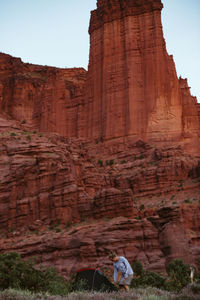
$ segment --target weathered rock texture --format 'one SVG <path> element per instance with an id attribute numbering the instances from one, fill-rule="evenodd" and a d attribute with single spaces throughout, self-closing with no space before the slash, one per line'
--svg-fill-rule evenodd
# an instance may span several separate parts
<path id="1" fill-rule="evenodd" d="M 0 55 L 0 252 L 17 250 L 26 258 L 37 254 L 39 264 L 55 265 L 60 272 L 68 277 L 72 271 L 89 266 L 105 268 L 110 267 L 107 257 L 107 252 L 112 249 L 118 249 L 118 253 L 126 255 L 130 260 L 136 259 L 141 261 L 147 269 L 163 271 L 170 260 L 181 257 L 184 262 L 200 264 L 200 170 L 199 137 L 200 109 L 196 99 L 190 95 L 187 80 L 177 77 L 172 57 L 167 54 L 161 26 L 160 14 L 162 7 L 161 0 L 135 1 L 102 1 L 98 0 L 97 9 L 92 12 L 90 25 L 91 47 L 88 73 L 83 69 L 60 69 L 21 63 L 20 59 L 4 54 Z"/>
<path id="2" fill-rule="evenodd" d="M 78 132 L 79 124 L 78 125 L 79 108 L 83 100 L 85 78 L 86 76 L 86 72 L 83 68 L 71 69 L 61 69 L 50 67 L 22 63 L 21 59 L 12 57 L 5 54 L 0 54 L 0 112 L 5 112 L 13 118 L 29 125 L 41 131 L 52 132 L 56 132 L 62 135 L 75 137 L 78 136 Z"/>
<path id="3" fill-rule="evenodd" d="M 186 80 L 178 80 L 173 59 L 167 52 L 161 24 L 161 13 L 162 5 L 160 0 L 134 1 L 123 1 L 112 0 L 110 1 L 98 1 L 96 10 L 92 11 L 89 31 L 91 43 L 87 85 L 88 104 L 86 106 L 89 127 L 87 136 L 98 137 L 108 139 L 130 135 L 153 141 L 166 141 L 181 140 L 185 137 L 196 137 L 196 144 L 199 137 L 200 124 L 198 119 L 197 100 L 191 96 Z"/>
<path id="4" fill-rule="evenodd" d="M 109 250 L 117 248 L 120 254 L 125 254 L 131 260 L 135 259 L 141 260 L 147 269 L 164 271 L 167 263 L 174 258 L 181 258 L 186 262 L 199 264 L 200 250 L 200 234 L 199 230 L 200 222 L 200 163 L 199 158 L 183 152 L 180 146 L 174 147 L 156 148 L 140 140 L 135 143 L 118 141 L 106 143 L 92 143 L 85 140 L 65 138 L 56 134 L 43 134 L 32 131 L 16 121 L 8 120 L 1 116 L 0 121 L 0 202 L 0 253 L 6 251 L 19 251 L 25 258 L 30 256 L 37 255 L 39 263 L 46 265 L 55 265 L 59 271 L 67 276 L 79 268 L 98 265 L 102 268 L 107 268 L 109 263 L 106 257 Z"/>
<path id="5" fill-rule="evenodd" d="M 56 132 L 63 135 L 72 137 L 93 138 L 103 140 L 131 136 L 136 139 L 140 138 L 147 141 L 160 142 L 183 142 L 190 150 L 196 151 L 199 144 L 200 120 L 200 109 L 196 98 L 191 96 L 186 79 L 177 78 L 173 57 L 168 55 L 162 30 L 161 17 L 162 4 L 160 0 L 140 0 L 136 1 L 130 0 L 111 0 L 109 1 L 98 1 L 96 10 L 92 11 L 89 30 L 90 36 L 90 55 L 88 73 L 83 69 L 61 69 L 50 67 L 23 64 L 21 60 L 4 54 L 0 54 L 0 111 L 6 112 L 14 118 L 31 125 L 40 130 L 48 132 Z"/>

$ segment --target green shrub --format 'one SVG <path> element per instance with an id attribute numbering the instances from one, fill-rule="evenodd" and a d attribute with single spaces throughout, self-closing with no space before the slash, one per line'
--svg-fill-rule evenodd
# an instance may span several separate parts
<path id="1" fill-rule="evenodd" d="M 119 163 L 124 164 L 128 162 L 125 160 L 123 160 Z"/>
<path id="2" fill-rule="evenodd" d="M 139 208 L 139 210 L 144 210 L 145 208 L 144 204 L 141 204 Z"/>
<path id="3" fill-rule="evenodd" d="M 165 279 L 166 278 L 162 277 L 156 273 L 147 271 L 143 271 L 142 275 L 141 276 L 137 278 L 133 278 L 132 283 L 131 282 L 132 287 L 141 287 L 150 286 L 159 288 L 163 288 L 164 286 Z"/>
<path id="4" fill-rule="evenodd" d="M 182 260 L 178 259 L 176 259 L 170 263 L 167 268 L 167 271 L 169 278 L 165 285 L 167 290 L 178 292 L 190 282 L 190 278 L 189 273 L 190 275 L 190 270 L 189 265 L 183 264 Z"/>
<path id="5" fill-rule="evenodd" d="M 71 227 L 71 225 L 72 225 L 70 221 L 68 220 L 65 225 L 65 229 L 66 227 L 67 229 Z"/>
<path id="6" fill-rule="evenodd" d="M 143 287 L 148 286 L 159 288 L 163 288 L 166 278 L 163 277 L 156 273 L 144 270 L 141 263 L 137 261 L 136 261 L 132 263 L 132 267 L 134 272 L 137 277 L 134 277 L 131 284 L 131 287 L 135 288 L 139 287 Z"/>
<path id="7" fill-rule="evenodd" d="M 9 253 L 5 253 L 0 255 L 0 289 L 3 290 L 10 288 L 12 288 L 24 290 L 28 290 L 34 292 L 48 292 L 53 295 L 65 295 L 69 292 L 64 278 L 58 275 L 54 268 L 40 268 L 39 270 L 34 268 L 35 261 L 30 259 L 26 261 L 23 261 L 19 253 L 15 252 L 11 252 Z"/>
<path id="8" fill-rule="evenodd" d="M 183 181 L 179 181 L 179 187 L 182 187 L 183 185 Z"/>
<path id="9" fill-rule="evenodd" d="M 196 274 L 195 275 L 195 279 L 197 279 L 200 283 L 200 266 L 199 266 Z"/>
<path id="10" fill-rule="evenodd" d="M 113 159 L 111 160 L 106 160 L 106 165 L 111 166 L 114 164 L 114 160 Z"/>
<path id="11" fill-rule="evenodd" d="M 99 166 L 102 167 L 103 167 L 103 161 L 99 159 L 98 162 Z"/>
<path id="12" fill-rule="evenodd" d="M 52 224 L 49 228 L 51 230 L 57 230 L 59 225 L 60 225 L 60 220 L 58 219 L 57 218 L 56 223 Z"/>
<path id="13" fill-rule="evenodd" d="M 134 272 L 135 275 L 137 276 L 141 276 L 143 272 L 143 268 L 142 264 L 138 261 L 134 261 L 132 264 L 132 268 Z"/>
<path id="14" fill-rule="evenodd" d="M 184 199 L 184 203 L 189 203 L 189 204 L 193 202 L 188 198 L 185 200 Z"/>
<path id="15" fill-rule="evenodd" d="M 17 136 L 17 134 L 13 132 L 9 134 L 11 135 L 9 136 Z"/>
<path id="16" fill-rule="evenodd" d="M 135 288 L 151 286 L 154 287 L 167 290 L 171 292 L 180 292 L 183 288 L 187 289 L 190 282 L 190 266 L 183 263 L 180 259 L 176 259 L 169 264 L 167 268 L 168 277 L 163 277 L 156 273 L 143 270 L 142 264 L 137 261 L 132 262 L 132 267 L 135 274 L 131 284 L 131 287 Z M 191 294 L 200 294 L 200 286 L 195 284 L 189 285 Z M 200 273 L 196 271 L 195 279 L 198 283 L 198 278 L 200 277 Z"/>

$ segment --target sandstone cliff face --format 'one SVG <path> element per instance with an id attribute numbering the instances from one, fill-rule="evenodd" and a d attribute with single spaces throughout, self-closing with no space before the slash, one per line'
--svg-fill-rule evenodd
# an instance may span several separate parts
<path id="1" fill-rule="evenodd" d="M 37 257 L 38 266 L 41 263 L 46 266 L 54 266 L 58 269 L 60 273 L 68 277 L 81 268 L 94 267 L 98 267 L 104 270 L 113 268 L 107 257 L 110 250 L 117 250 L 119 254 L 127 257 L 131 261 L 136 260 L 141 261 L 146 269 L 163 272 L 165 271 L 166 264 L 173 258 L 182 258 L 185 263 L 194 264 L 199 265 L 200 249 L 199 242 L 194 243 L 193 239 L 194 235 L 199 241 L 199 232 L 194 230 L 190 232 L 191 235 L 185 232 L 185 228 L 180 223 L 178 219 L 169 219 L 165 221 L 162 229 L 154 223 L 156 218 L 158 223 L 159 217 L 155 214 L 153 222 L 150 217 L 141 219 L 118 217 L 111 219 L 102 220 L 99 222 L 84 223 L 78 224 L 68 229 L 64 228 L 60 225 L 53 230 L 46 227 L 41 229 L 41 225 L 38 221 L 33 230 L 20 235 L 15 231 L 9 235 L 9 237 L 0 240 L 1 252 L 8 251 L 18 251 L 26 258 L 33 256 Z M 193 211 L 198 207 L 193 206 Z"/>
<path id="2" fill-rule="evenodd" d="M 183 113 L 182 125 L 183 127 L 183 136 L 185 144 L 185 149 L 189 149 L 194 148 L 198 149 L 198 153 L 200 150 L 199 144 L 200 120 L 200 105 L 197 101 L 196 97 L 191 96 L 189 87 L 186 79 L 179 78 L 179 83 L 181 94 Z"/>
<path id="3" fill-rule="evenodd" d="M 194 105 L 198 103 L 183 86 L 183 81 L 180 82 L 181 88 L 176 73 L 173 57 L 167 54 L 161 23 L 161 12 L 162 6 L 161 1 L 114 1 L 98 1 L 96 10 L 92 11 L 89 31 L 91 43 L 87 85 L 88 103 L 86 107 L 88 114 L 87 122 L 89 129 L 87 136 L 109 139 L 116 137 L 131 135 L 152 141 L 166 141 L 181 140 L 185 131 L 199 140 L 199 125 L 197 109 Z M 186 106 L 190 106 L 189 112 Z"/>
<path id="4" fill-rule="evenodd" d="M 90 25 L 91 47 L 88 73 L 83 69 L 63 69 L 25 64 L 19 59 L 0 53 L 0 253 L 7 251 L 18 251 L 26 258 L 35 254 L 38 258 L 38 264 L 55 265 L 60 272 L 68 277 L 75 270 L 87 266 L 110 268 L 106 252 L 118 249 L 118 253 L 127 256 L 131 261 L 135 259 L 142 261 L 145 267 L 151 270 L 164 271 L 169 261 L 175 258 L 182 258 L 184 262 L 200 265 L 200 162 L 199 151 L 200 107 L 195 97 L 191 97 L 186 79 L 177 78 L 173 58 L 167 54 L 161 26 L 160 14 L 162 7 L 161 0 L 136 1 L 98 0 L 96 10 L 92 12 Z"/>
<path id="5" fill-rule="evenodd" d="M 14 58 L 8 55 L 0 54 L 0 112 L 4 112 L 13 118 L 29 125 L 41 131 L 52 132 L 56 132 L 66 136 L 77 136 L 78 132 L 78 127 L 82 125 L 78 123 L 79 108 L 83 100 L 85 78 L 86 72 L 83 68 L 75 69 L 60 69 L 51 67 L 26 64 L 22 63 L 19 58 Z"/>
<path id="6" fill-rule="evenodd" d="M 89 30 L 90 36 L 90 54 L 88 72 L 83 69 L 61 69 L 27 64 L 23 64 L 20 59 L 13 58 L 7 55 L 0 54 L 0 112 L 6 112 L 14 118 L 31 125 L 40 130 L 48 132 L 56 132 L 65 136 L 108 140 L 121 137 L 132 136 L 135 140 L 139 138 L 152 142 L 177 142 L 184 143 L 189 151 L 199 152 L 199 136 L 200 126 L 199 113 L 200 109 L 196 98 L 191 96 L 186 80 L 177 78 L 173 57 L 168 55 L 162 30 L 161 17 L 162 4 L 160 0 L 136 1 L 113 1 L 98 1 L 96 10 L 92 11 Z"/>
<path id="7" fill-rule="evenodd" d="M 27 129 L 25 125 L 1 116 L 0 121 L 0 225 L 1 231 L 0 252 L 9 251 L 19 251 L 25 258 L 36 254 L 39 263 L 46 265 L 54 264 L 61 273 L 68 277 L 73 271 L 89 265 L 94 267 L 109 268 L 109 262 L 107 256 L 108 251 L 117 248 L 120 254 L 126 255 L 131 261 L 135 259 L 141 260 L 147 269 L 164 271 L 167 263 L 174 258 L 182 258 L 184 262 L 199 264 L 200 246 L 199 242 L 200 206 L 199 192 L 200 188 L 200 163 L 199 158 L 183 152 L 181 147 L 156 148 L 140 140 L 135 143 L 130 140 L 125 142 L 119 141 L 104 143 L 92 143 L 85 140 L 65 138 L 56 134 L 42 134 Z"/>

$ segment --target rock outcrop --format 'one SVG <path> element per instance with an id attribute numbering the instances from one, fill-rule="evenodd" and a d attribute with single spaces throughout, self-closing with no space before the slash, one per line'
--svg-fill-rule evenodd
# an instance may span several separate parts
<path id="1" fill-rule="evenodd" d="M 185 263 L 200 264 L 200 163 L 199 150 L 200 106 L 195 98 L 190 95 L 187 79 L 177 78 L 173 57 L 167 54 L 161 23 L 161 14 L 162 4 L 160 0 L 98 0 L 97 9 L 92 12 L 89 30 L 91 46 L 88 72 L 81 68 L 73 69 L 60 69 L 52 67 L 25 64 L 19 59 L 0 53 L 0 253 L 7 251 L 19 251 L 23 257 L 37 256 L 38 264 L 53 265 L 67 277 L 77 269 L 89 266 L 105 268 L 110 267 L 107 255 L 108 251 L 118 249 L 118 253 L 127 256 L 131 261 L 135 259 L 142 261 L 146 269 L 164 272 L 167 264 L 174 258 L 182 258 Z"/>
<path id="2" fill-rule="evenodd" d="M 140 140 L 135 143 L 118 141 L 106 143 L 93 143 L 83 140 L 63 137 L 57 134 L 39 133 L 26 128 L 24 124 L 0 117 L 0 226 L 1 230 L 0 253 L 6 251 L 19 251 L 25 258 L 36 255 L 39 263 L 46 265 L 55 265 L 61 273 L 67 276 L 76 269 L 84 267 L 89 264 L 106 268 L 110 265 L 106 256 L 109 250 L 117 248 L 120 254 L 125 254 L 131 260 L 141 260 L 147 269 L 165 271 L 165 266 L 171 259 L 179 257 L 188 263 L 199 263 L 200 245 L 199 246 L 200 204 L 199 192 L 200 188 L 200 163 L 199 158 L 183 152 L 180 146 L 167 148 L 156 148 Z"/>
<path id="3" fill-rule="evenodd" d="M 96 10 L 92 11 L 89 31 L 90 35 L 90 56 L 88 72 L 87 89 L 88 101 L 86 107 L 87 113 L 87 122 L 89 126 L 88 137 L 111 139 L 115 137 L 132 136 L 150 141 L 180 141 L 187 137 L 196 137 L 196 145 L 199 138 L 199 131 L 200 125 L 198 117 L 197 100 L 191 96 L 186 81 L 177 78 L 173 57 L 168 55 L 162 30 L 161 15 L 162 4 L 160 0 L 134 1 L 112 1 L 98 1 Z"/>
<path id="4" fill-rule="evenodd" d="M 179 223 L 178 219 L 174 220 L 169 219 L 161 231 L 160 226 L 153 223 L 159 221 L 159 217 L 155 214 L 153 221 L 149 218 L 145 218 L 141 219 L 120 217 L 111 219 L 107 219 L 96 222 L 77 224 L 67 229 L 60 225 L 54 228 L 42 228 L 41 224 L 35 224 L 35 230 L 29 231 L 22 235 L 15 231 L 11 233 L 9 237 L 0 240 L 1 252 L 8 251 L 19 251 L 23 257 L 27 258 L 32 256 L 36 256 L 38 265 L 42 264 L 46 266 L 55 266 L 60 273 L 69 278 L 75 272 L 80 268 L 97 267 L 103 270 L 112 269 L 112 265 L 108 258 L 108 254 L 110 250 L 117 250 L 119 255 L 124 255 L 131 261 L 136 260 L 141 261 L 145 268 L 154 271 L 165 272 L 166 264 L 173 258 L 182 258 L 185 263 L 200 265 L 200 259 L 199 230 L 196 231 L 189 228 L 191 234 L 185 232 L 184 227 Z M 190 206 L 193 211 L 193 217 L 196 213 L 197 206 Z M 174 209 L 169 209 L 173 212 Z M 185 211 L 187 214 L 187 207 Z"/>
<path id="5" fill-rule="evenodd" d="M 33 126 L 39 130 L 58 133 L 66 136 L 106 140 L 130 136 L 135 140 L 139 138 L 151 142 L 176 142 L 185 143 L 187 150 L 199 152 L 200 109 L 196 98 L 191 96 L 186 80 L 177 78 L 173 57 L 167 53 L 161 22 L 161 10 L 163 6 L 160 0 L 117 1 L 111 0 L 109 1 L 98 1 L 96 10 L 92 11 L 89 30 L 90 36 L 90 52 L 88 72 L 83 69 L 60 69 L 51 67 L 23 64 L 20 59 L 14 58 L 0 53 L 0 111 L 6 112 L 15 119 Z"/>
<path id="6" fill-rule="evenodd" d="M 200 121 L 200 103 L 197 102 L 197 98 L 190 95 L 190 87 L 188 86 L 187 79 L 182 79 L 180 76 L 179 80 L 179 84 L 181 93 L 182 104 L 183 114 L 183 136 L 185 147 L 185 149 L 189 150 L 190 149 L 198 149 L 197 152 L 198 153 L 200 152 L 200 148 L 198 147 L 199 143 Z"/>
<path id="7" fill-rule="evenodd" d="M 4 54 L 0 54 L 0 112 L 6 113 L 13 118 L 38 130 L 49 132 L 56 132 L 64 136 L 71 136 L 76 137 L 78 134 L 78 128 L 82 126 L 78 122 L 78 118 L 80 111 L 80 106 L 83 100 L 84 88 L 86 72 L 83 68 L 71 69 L 64 69 L 28 64 L 24 64 L 20 58 L 14 58 L 9 55 Z"/>

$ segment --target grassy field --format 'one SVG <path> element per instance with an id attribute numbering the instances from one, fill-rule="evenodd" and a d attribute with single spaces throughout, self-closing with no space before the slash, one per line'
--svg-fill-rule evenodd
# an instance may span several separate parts
<path id="1" fill-rule="evenodd" d="M 64 297 L 58 296 L 52 296 L 48 294 L 44 294 L 40 293 L 34 294 L 28 291 L 23 291 L 12 289 L 5 290 L 0 292 L 0 300 L 176 300 L 200 300 L 200 286 L 194 285 L 193 286 L 189 285 L 178 294 L 172 293 L 158 289 L 149 287 L 150 288 L 141 289 L 143 288 L 129 290 L 131 291 L 127 293 L 125 292 L 106 293 L 88 292 L 71 293 Z"/>

